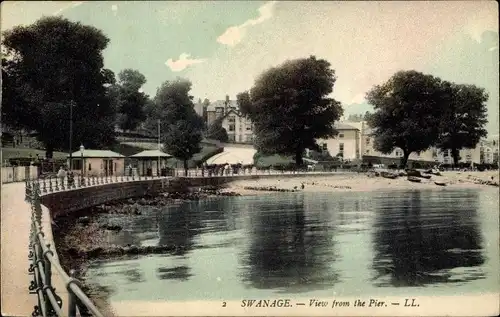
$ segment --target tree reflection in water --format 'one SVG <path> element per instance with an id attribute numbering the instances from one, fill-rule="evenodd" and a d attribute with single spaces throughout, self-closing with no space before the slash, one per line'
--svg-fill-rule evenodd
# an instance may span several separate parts
<path id="1" fill-rule="evenodd" d="M 188 254 L 194 249 L 199 249 L 211 247 L 219 247 L 223 245 L 205 245 L 201 243 L 195 243 L 195 238 L 201 234 L 219 232 L 228 230 L 228 223 L 226 220 L 228 213 L 228 207 L 231 203 L 231 199 L 223 200 L 211 200 L 187 203 L 177 206 L 166 208 L 158 213 L 159 245 L 172 246 L 176 249 L 169 254 L 176 256 L 175 266 L 161 267 L 157 269 L 159 279 L 172 279 L 187 280 L 192 276 L 191 271 L 191 267 L 187 265 Z"/>
<path id="2" fill-rule="evenodd" d="M 478 194 L 474 192 L 448 193 L 444 191 L 437 193 L 414 191 L 409 193 L 407 199 L 397 199 L 402 204 L 399 209 L 391 203 L 390 197 L 378 198 L 374 236 L 374 248 L 375 254 L 372 266 L 376 274 L 375 281 L 377 286 L 421 286 L 438 283 L 463 282 L 483 278 L 482 269 L 476 268 L 484 263 L 477 213 L 478 205 Z M 437 195 L 441 197 L 431 197 Z"/>
<path id="3" fill-rule="evenodd" d="M 336 260 L 333 245 L 333 228 L 329 227 L 330 223 L 320 219 L 329 210 L 321 210 L 321 202 L 314 208 L 309 208 L 304 202 L 304 195 L 294 195 L 288 200 L 281 200 L 277 202 L 263 200 L 254 203 L 254 209 L 259 211 L 249 213 L 251 225 L 248 232 L 250 243 L 249 250 L 245 250 L 243 258 L 242 279 L 246 284 L 259 289 L 278 289 L 288 292 L 304 292 L 319 289 L 331 288 L 337 281 L 338 277 L 331 267 Z"/>

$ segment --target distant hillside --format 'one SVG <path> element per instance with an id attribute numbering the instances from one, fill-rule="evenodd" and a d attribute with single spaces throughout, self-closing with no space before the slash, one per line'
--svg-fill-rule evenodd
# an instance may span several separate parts
<path id="1" fill-rule="evenodd" d="M 349 115 L 364 114 L 368 111 L 373 112 L 374 110 L 373 106 L 367 103 L 359 103 L 355 104 L 343 105 L 344 113 L 343 115 L 347 118 Z"/>

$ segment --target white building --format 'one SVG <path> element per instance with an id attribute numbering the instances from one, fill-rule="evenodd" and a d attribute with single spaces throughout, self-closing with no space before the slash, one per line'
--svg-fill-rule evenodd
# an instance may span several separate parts
<path id="1" fill-rule="evenodd" d="M 328 151 L 331 156 L 341 156 L 345 160 L 352 160 L 360 158 L 360 148 L 359 144 L 360 136 L 360 130 L 352 125 L 340 122 L 334 124 L 335 129 L 339 132 L 337 136 L 333 138 L 325 139 L 318 139 L 317 142 L 319 144 L 323 151 Z"/>

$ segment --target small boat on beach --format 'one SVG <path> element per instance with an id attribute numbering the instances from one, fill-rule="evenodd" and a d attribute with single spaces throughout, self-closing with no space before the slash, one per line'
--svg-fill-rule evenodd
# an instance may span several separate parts
<path id="1" fill-rule="evenodd" d="M 380 175 L 385 178 L 392 179 L 396 179 L 398 176 L 399 175 L 387 172 L 381 172 Z"/>
<path id="2" fill-rule="evenodd" d="M 419 177 L 426 179 L 431 179 L 432 176 L 430 175 L 420 175 Z"/>
<path id="3" fill-rule="evenodd" d="M 413 182 L 420 183 L 421 181 L 421 179 L 417 177 L 413 176 L 408 176 L 407 180 Z"/>
<path id="4" fill-rule="evenodd" d="M 445 186 L 448 185 L 444 182 L 441 182 L 435 181 L 434 184 L 440 186 Z"/>

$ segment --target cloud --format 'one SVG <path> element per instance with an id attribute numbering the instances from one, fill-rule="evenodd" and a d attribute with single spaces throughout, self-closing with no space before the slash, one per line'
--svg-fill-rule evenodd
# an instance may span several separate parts
<path id="1" fill-rule="evenodd" d="M 55 15 L 59 15 L 65 11 L 69 9 L 77 7 L 84 3 L 86 1 L 71 1 L 70 3 L 61 8 L 52 14 Z"/>
<path id="2" fill-rule="evenodd" d="M 227 29 L 224 33 L 217 38 L 218 43 L 232 47 L 240 43 L 242 39 L 245 36 L 247 27 L 254 26 L 260 24 L 269 19 L 273 16 L 273 11 L 276 1 L 270 1 L 258 8 L 259 16 L 255 19 L 251 19 L 246 21 L 242 24 L 237 26 L 232 26 Z"/>
<path id="3" fill-rule="evenodd" d="M 171 58 L 168 59 L 165 63 L 173 72 L 177 72 L 181 71 L 185 69 L 189 66 L 195 64 L 203 63 L 206 60 L 202 59 L 189 59 L 190 54 L 185 53 L 181 53 L 179 59 L 175 61 Z"/>

